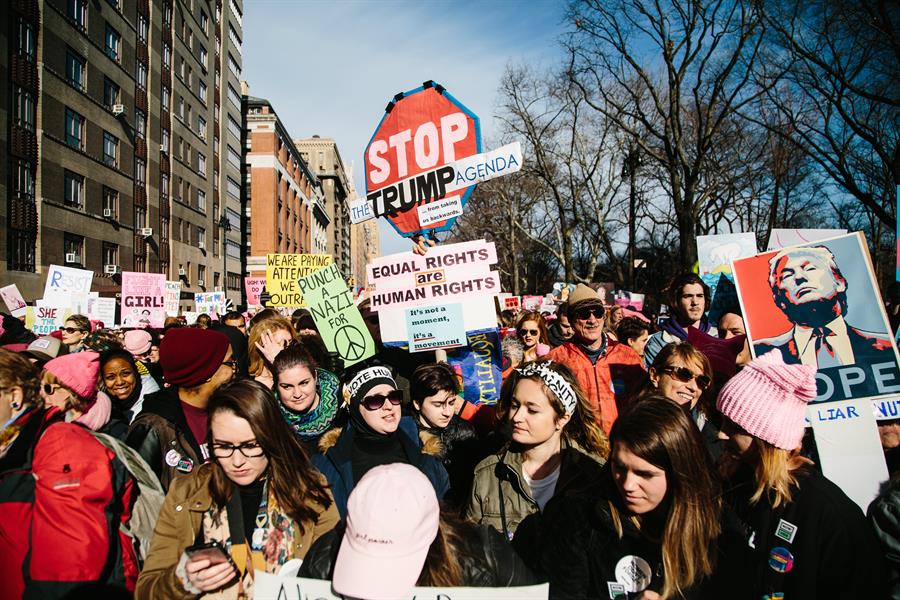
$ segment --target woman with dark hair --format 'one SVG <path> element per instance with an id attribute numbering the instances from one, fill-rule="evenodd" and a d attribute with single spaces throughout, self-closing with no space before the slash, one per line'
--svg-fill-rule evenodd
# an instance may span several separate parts
<path id="1" fill-rule="evenodd" d="M 209 404 L 209 440 L 214 460 L 198 468 L 190 476 L 177 479 L 172 483 L 160 514 L 146 563 L 138 581 L 135 597 L 148 599 L 193 596 L 219 591 L 224 597 L 252 597 L 253 569 L 276 573 L 291 559 L 303 559 L 313 542 L 338 523 L 338 513 L 324 478 L 313 468 L 301 443 L 285 424 L 266 387 L 254 381 L 241 380 L 216 390 Z M 221 562 L 190 555 L 186 550 L 191 546 L 206 542 L 219 542 L 228 559 Z"/>
<path id="2" fill-rule="evenodd" d="M 437 457 L 440 453 L 440 442 L 435 436 L 419 431 L 413 419 L 401 416 L 401 405 L 404 394 L 399 390 L 390 370 L 385 366 L 367 364 L 347 373 L 342 388 L 342 396 L 348 402 L 349 423 L 341 429 L 332 429 L 319 440 L 319 452 L 313 458 L 313 463 L 326 477 L 342 517 L 346 516 L 347 500 L 358 481 L 371 469 L 380 465 L 398 463 L 412 464 L 424 473 L 431 482 L 439 498 L 443 498 L 449 489 L 448 474 Z"/>
<path id="3" fill-rule="evenodd" d="M 524 362 L 533 361 L 544 356 L 550 352 L 548 332 L 546 322 L 543 316 L 538 311 L 527 311 L 520 315 L 516 323 L 516 331 L 517 335 L 522 341 L 525 349 L 524 356 Z"/>
<path id="4" fill-rule="evenodd" d="M 287 423 L 311 453 L 315 452 L 319 438 L 326 432 L 333 427 L 340 413 L 341 403 L 338 394 L 339 381 L 336 375 L 326 370 L 318 368 L 315 360 L 302 343 L 293 343 L 279 353 L 273 362 L 274 392 L 282 416 Z"/>
<path id="5" fill-rule="evenodd" d="M 600 479 L 604 492 L 602 499 L 566 498 L 552 501 L 546 510 L 540 543 L 540 570 L 550 581 L 550 598 L 574 598 L 639 597 L 643 599 L 699 597 L 701 585 L 713 574 L 716 553 L 715 544 L 720 532 L 721 504 L 714 466 L 705 451 L 697 430 L 680 406 L 661 397 L 652 397 L 637 403 L 616 420 L 609 435 L 613 451 Z"/>
<path id="6" fill-rule="evenodd" d="M 129 425 L 142 410 L 145 396 L 160 390 L 154 378 L 149 374 L 141 375 L 139 368 L 133 355 L 125 349 L 112 349 L 100 354 L 100 385 L 102 390 L 106 392 L 112 402 L 112 416 Z"/>
<path id="7" fill-rule="evenodd" d="M 474 482 L 466 516 L 470 521 L 491 525 L 511 540 L 525 517 L 542 512 L 550 498 L 571 494 L 591 494 L 609 450 L 606 436 L 596 421 L 592 407 L 569 369 L 560 363 L 541 361 L 528 363 L 514 370 L 504 382 L 497 414 L 498 422 L 512 428 L 511 439 L 498 453 L 481 461 L 475 469 Z"/>

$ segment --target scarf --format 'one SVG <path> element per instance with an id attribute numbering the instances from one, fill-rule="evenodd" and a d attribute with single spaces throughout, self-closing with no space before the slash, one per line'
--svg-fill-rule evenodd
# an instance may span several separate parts
<path id="1" fill-rule="evenodd" d="M 596 364 L 600 357 L 606 353 L 608 342 L 608 338 L 606 334 L 602 334 L 602 343 L 596 350 L 592 349 L 578 341 L 573 340 L 578 347 L 583 351 L 591 361 L 592 365 L 596 365 Z"/>
<path id="2" fill-rule="evenodd" d="M 320 436 L 330 428 L 336 417 L 339 408 L 338 395 L 339 380 L 334 374 L 323 369 L 316 369 L 317 385 L 317 391 L 319 398 L 319 403 L 315 408 L 303 413 L 292 411 L 279 401 L 278 406 L 284 419 L 302 441 L 310 441 Z"/>
<path id="3" fill-rule="evenodd" d="M 358 482 L 371 469 L 377 466 L 396 463 L 410 464 L 410 460 L 407 456 L 400 438 L 399 424 L 397 430 L 390 434 L 382 434 L 375 431 L 366 423 L 360 411 L 367 410 L 360 402 L 362 396 L 358 394 L 351 399 L 350 414 L 350 420 L 354 435 L 353 440 L 351 454 L 353 481 Z"/>
<path id="4" fill-rule="evenodd" d="M 663 322 L 660 327 L 661 329 L 682 340 L 687 340 L 688 336 L 688 332 L 674 317 L 670 317 Z M 711 328 L 708 318 L 705 315 L 695 327 L 697 329 L 704 333 L 708 333 Z"/>

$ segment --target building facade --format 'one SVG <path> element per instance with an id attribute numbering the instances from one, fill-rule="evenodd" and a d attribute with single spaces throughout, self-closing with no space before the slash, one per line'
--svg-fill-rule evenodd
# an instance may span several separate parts
<path id="1" fill-rule="evenodd" d="M 366 267 L 367 263 L 380 256 L 379 219 L 372 219 L 365 222 L 350 225 L 350 248 L 351 276 L 352 280 L 348 280 L 354 293 L 356 293 L 367 286 Z M 353 200 L 357 195 L 352 177 L 348 177 L 349 191 L 348 197 Z M 349 172 L 353 174 L 353 163 L 350 163 Z"/>
<path id="2" fill-rule="evenodd" d="M 240 90 L 242 1 L 113 0 L 14 0 L 0 4 L 0 33 L 11 52 L 0 54 L 4 76 L 0 96 L 0 197 L 0 280 L 17 284 L 27 301 L 40 297 L 50 263 L 94 270 L 93 289 L 108 297 L 120 291 L 120 271 L 158 272 L 183 281 L 183 310 L 192 307 L 192 292 L 225 289 L 235 305 L 241 303 L 243 214 L 241 195 L 242 139 Z"/>
<path id="3" fill-rule="evenodd" d="M 274 253 L 329 253 L 326 235 L 330 220 L 326 211 L 322 180 L 313 172 L 290 137 L 272 105 L 266 100 L 244 94 L 245 122 L 247 143 L 245 189 L 248 200 L 247 220 L 248 224 L 249 254 L 247 265 L 247 275 L 264 276 L 266 255 Z"/>

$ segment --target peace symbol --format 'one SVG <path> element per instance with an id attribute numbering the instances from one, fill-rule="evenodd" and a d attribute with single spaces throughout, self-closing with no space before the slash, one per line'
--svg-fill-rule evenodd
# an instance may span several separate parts
<path id="1" fill-rule="evenodd" d="M 334 346 L 341 357 L 348 361 L 355 361 L 362 358 L 366 349 L 366 339 L 360 330 L 351 325 L 345 325 L 336 331 L 334 338 Z"/>

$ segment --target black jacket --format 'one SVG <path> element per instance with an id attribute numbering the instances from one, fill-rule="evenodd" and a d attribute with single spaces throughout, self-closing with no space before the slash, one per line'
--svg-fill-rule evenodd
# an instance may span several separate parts
<path id="1" fill-rule="evenodd" d="M 474 426 L 468 422 L 461 419 L 458 415 L 454 415 L 447 426 L 442 429 L 424 427 L 418 417 L 414 417 L 419 430 L 436 436 L 441 441 L 441 451 L 438 457 L 449 474 L 450 490 L 444 498 L 444 502 L 456 508 L 463 508 L 468 499 L 472 484 L 475 466 L 487 455 L 483 445 L 479 440 Z"/>
<path id="2" fill-rule="evenodd" d="M 752 506 L 749 499 L 754 490 L 752 473 L 745 471 L 734 478 L 726 496 L 735 518 L 727 526 L 720 543 L 721 557 L 715 578 L 719 587 L 729 598 L 757 600 L 765 594 L 781 591 L 788 600 L 819 600 L 853 598 L 887 598 L 886 575 L 881 549 L 870 526 L 859 507 L 834 484 L 811 468 L 806 468 L 799 477 L 799 485 L 790 504 L 775 510 L 764 500 Z M 770 567 L 770 553 L 777 548 L 788 550 L 794 562 L 788 572 L 781 574 Z M 796 528 L 792 542 L 783 538 L 790 537 L 780 524 L 782 520 Z"/>
<path id="3" fill-rule="evenodd" d="M 488 526 L 479 526 L 468 523 L 461 523 L 463 548 L 457 551 L 464 577 L 461 587 L 508 587 L 533 585 L 538 582 L 530 571 L 498 532 Z M 323 580 L 330 580 L 343 536 L 345 525 L 343 521 L 335 528 L 318 539 L 309 550 L 300 569 L 299 576 Z"/>

